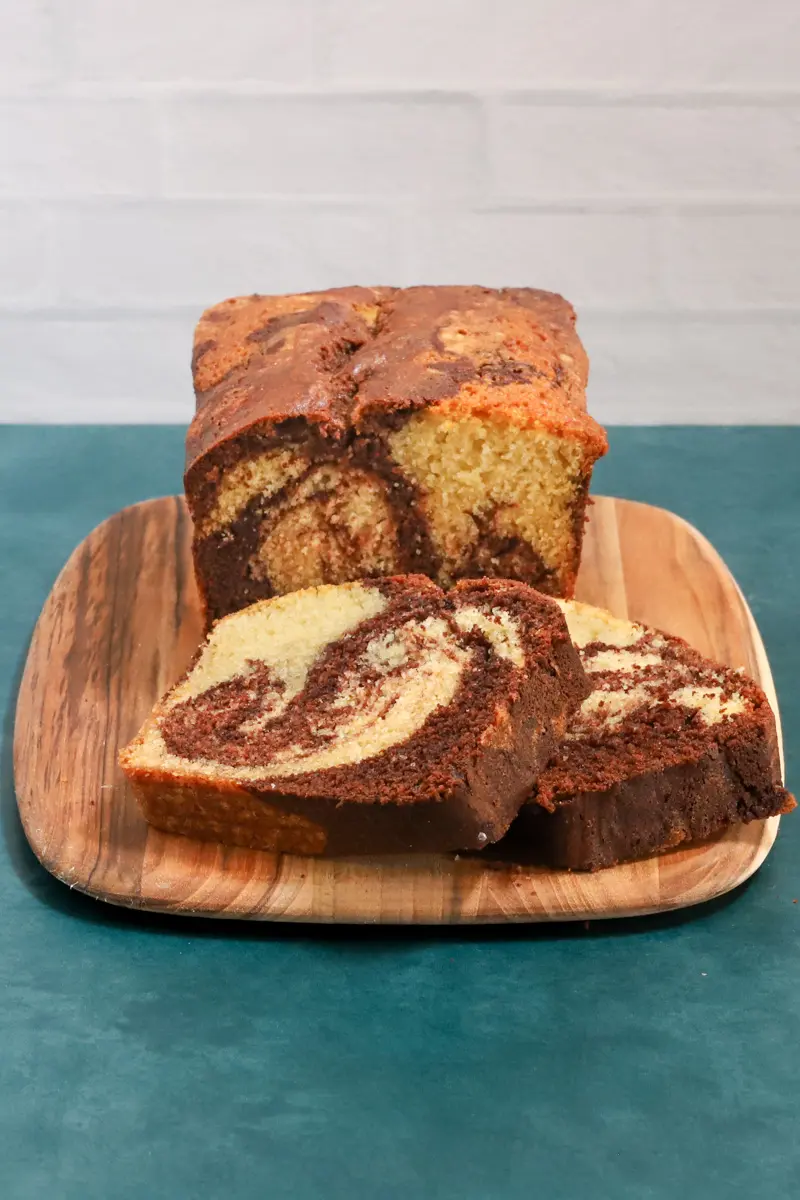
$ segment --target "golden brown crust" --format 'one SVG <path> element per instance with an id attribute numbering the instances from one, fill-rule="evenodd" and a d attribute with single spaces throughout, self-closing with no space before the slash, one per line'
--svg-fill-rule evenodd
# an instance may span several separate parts
<path id="1" fill-rule="evenodd" d="M 148 823 L 161 830 L 203 840 L 280 853 L 314 855 L 324 853 L 328 835 L 323 827 L 305 817 L 269 803 L 261 796 L 256 796 L 228 781 L 220 780 L 212 787 L 202 777 L 184 778 L 178 783 L 165 771 L 139 772 L 130 772 L 133 789 Z"/>
<path id="2" fill-rule="evenodd" d="M 369 327 L 377 313 L 377 303 L 382 294 L 392 290 L 349 287 L 319 292 L 272 296 L 255 295 L 228 299 L 211 307 L 203 313 L 196 328 L 194 347 L 195 357 L 194 378 L 197 395 L 201 397 L 220 382 L 233 368 L 246 366 L 259 349 L 259 341 L 251 336 L 266 329 L 270 323 L 302 315 L 305 319 L 299 323 L 311 326 L 319 333 L 325 333 L 325 325 L 317 314 L 320 306 L 327 303 L 349 311 L 356 317 L 362 316 Z"/>
<path id="3" fill-rule="evenodd" d="M 490 289 L 479 287 L 352 288 L 287 296 L 255 296 L 230 299 L 204 312 L 195 334 L 193 369 L 198 411 L 187 438 L 187 468 L 211 448 L 250 429 L 300 417 L 334 435 L 369 426 L 386 414 L 444 404 L 453 414 L 493 412 L 518 425 L 536 424 L 583 442 L 592 461 L 608 448 L 603 429 L 584 412 L 588 361 L 576 333 L 574 310 L 561 296 L 532 289 Z"/>

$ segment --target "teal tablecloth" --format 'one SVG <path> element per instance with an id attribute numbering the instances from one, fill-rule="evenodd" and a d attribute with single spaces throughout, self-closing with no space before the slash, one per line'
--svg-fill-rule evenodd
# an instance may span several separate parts
<path id="1" fill-rule="evenodd" d="M 5 708 L 0 877 L 0 1197 L 87 1200 L 375 1198 L 379 1200 L 695 1200 L 775 1200 L 800 1196 L 800 903 L 800 814 L 785 820 L 776 848 L 759 875 L 735 895 L 683 915 L 583 926 L 401 931 L 246 925 L 135 916 L 73 894 L 38 868 L 20 832 L 13 793 L 10 741 L 16 689 L 32 625 L 57 572 L 74 545 L 101 519 L 126 503 L 179 489 L 183 432 L 172 428 L 0 428 L 0 690 Z M 789 785 L 800 789 L 800 429 L 682 429 L 612 430 L 612 453 L 596 472 L 596 490 L 666 505 L 695 523 L 721 550 L 747 594 L 771 655 L 784 721 Z"/>

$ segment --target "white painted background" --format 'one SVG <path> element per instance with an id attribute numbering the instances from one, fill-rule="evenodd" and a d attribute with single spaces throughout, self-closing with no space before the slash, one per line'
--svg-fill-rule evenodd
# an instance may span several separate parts
<path id="1" fill-rule="evenodd" d="M 295 290 L 349 283 L 473 282 L 533 285 L 562 291 L 576 304 L 592 364 L 590 407 L 602 420 L 640 423 L 797 421 L 800 417 L 800 9 L 798 0 L 150 0 L 0 0 L 0 419 L 52 421 L 186 421 L 192 409 L 188 362 L 192 323 L 204 305 L 238 292 Z"/>

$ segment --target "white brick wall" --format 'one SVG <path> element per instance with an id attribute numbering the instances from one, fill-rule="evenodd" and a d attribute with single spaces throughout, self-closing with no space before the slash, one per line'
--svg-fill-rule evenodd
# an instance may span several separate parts
<path id="1" fill-rule="evenodd" d="M 130 201 L 111 206 L 97 202 L 58 205 L 53 214 L 55 247 L 52 273 L 58 303 L 69 308 L 137 310 L 195 308 L 217 298 L 276 287 L 302 290 L 348 279 L 355 261 L 374 278 L 402 279 L 406 274 L 406 222 L 404 214 L 387 205 L 296 200 L 220 200 Z"/>
<path id="2" fill-rule="evenodd" d="M 232 83 L 250 79 L 272 84 L 308 84 L 314 79 L 314 27 L 318 12 L 313 0 L 106 0 L 63 0 L 63 7 L 71 10 L 61 29 L 65 70 L 74 80 L 130 83 L 155 82 Z M 26 0 L 13 0 L 20 6 Z"/>
<path id="3" fill-rule="evenodd" d="M 601 419 L 624 422 L 800 421 L 800 6 L 788 0 L 523 0 L 154 0 L 0 0 L 0 420 L 187 421 L 192 408 L 188 363 L 192 323 L 201 307 L 234 292 L 306 289 L 356 281 L 521 283 L 560 290 L 574 301 L 592 363 L 590 406 Z"/>
<path id="4" fill-rule="evenodd" d="M 163 101 L 165 189 L 169 195 L 251 197 L 287 194 L 348 196 L 360 203 L 362 196 L 386 197 L 472 193 L 484 186 L 482 105 L 476 98 L 458 95 L 371 94 L 351 95 L 317 93 L 309 95 L 211 95 Z"/>
<path id="5" fill-rule="evenodd" d="M 355 84 L 412 87 L 583 89 L 612 86 L 640 90 L 666 87 L 693 88 L 722 85 L 733 88 L 798 85 L 798 14 L 792 0 L 762 0 L 756 5 L 745 0 L 494 0 L 327 0 L 327 60 L 331 81 L 348 86 Z"/>
<path id="6" fill-rule="evenodd" d="M 491 179 L 495 191 L 501 195 L 528 196 L 549 200 L 645 199 L 657 205 L 679 198 L 761 199 L 800 193 L 800 103 L 756 104 L 705 96 L 700 100 L 682 98 L 680 104 L 642 96 L 634 105 L 627 99 L 609 103 L 587 98 L 581 103 L 551 102 L 538 96 L 530 98 L 513 98 L 496 103 L 490 134 L 492 162 Z"/>

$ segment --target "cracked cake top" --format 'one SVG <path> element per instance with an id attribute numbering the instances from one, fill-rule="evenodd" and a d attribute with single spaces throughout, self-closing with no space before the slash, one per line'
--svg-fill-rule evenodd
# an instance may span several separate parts
<path id="1" fill-rule="evenodd" d="M 252 296 L 229 299 L 205 311 L 197 327 L 192 362 L 198 410 L 187 439 L 187 468 L 223 436 L 227 440 L 262 422 L 273 423 L 299 417 L 322 427 L 329 436 L 355 425 L 368 429 L 371 419 L 434 404 L 451 408 L 454 415 L 501 411 L 508 420 L 523 426 L 533 423 L 584 442 L 600 455 L 607 445 L 602 428 L 584 411 L 588 361 L 575 331 L 575 311 L 561 296 L 535 289 L 419 286 L 405 289 L 352 287 L 285 296 Z"/>

